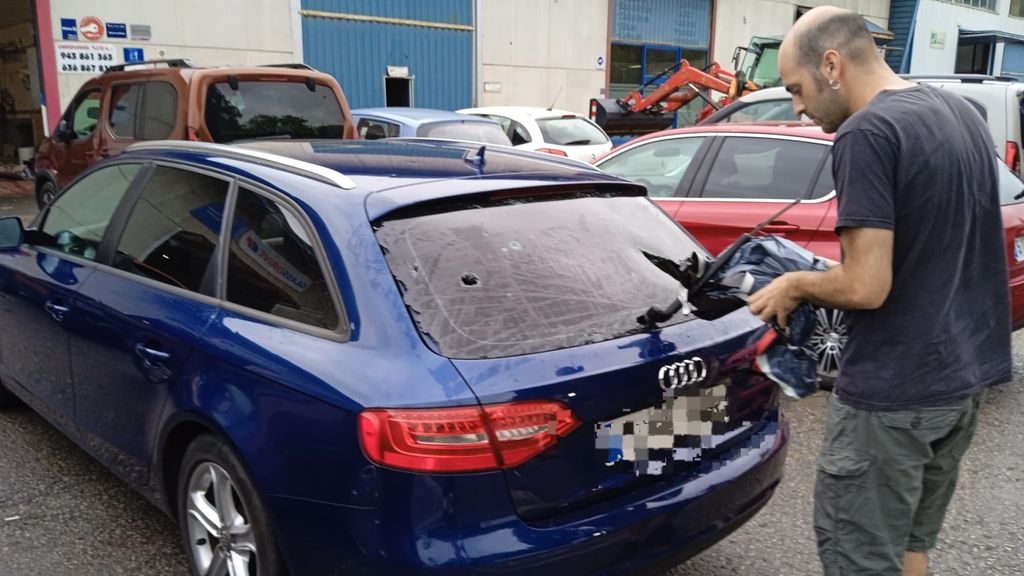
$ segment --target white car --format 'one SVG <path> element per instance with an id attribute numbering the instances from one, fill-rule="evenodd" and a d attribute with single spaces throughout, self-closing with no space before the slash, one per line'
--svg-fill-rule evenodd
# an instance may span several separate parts
<path id="1" fill-rule="evenodd" d="M 553 154 L 588 163 L 611 149 L 612 145 L 608 137 L 601 128 L 584 116 L 568 111 L 535 107 L 480 107 L 458 110 L 459 113 L 486 117 L 498 122 L 506 132 L 513 145 L 517 148 Z"/>

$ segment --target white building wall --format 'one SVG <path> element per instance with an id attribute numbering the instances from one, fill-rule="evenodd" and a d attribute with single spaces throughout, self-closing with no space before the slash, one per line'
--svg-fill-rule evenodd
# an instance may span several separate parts
<path id="1" fill-rule="evenodd" d="M 954 73 L 959 32 L 961 28 L 974 31 L 986 31 L 997 30 L 1024 36 L 1024 19 L 1009 17 L 1009 0 L 1002 0 L 996 3 L 998 12 L 992 12 L 943 1 L 929 0 L 921 0 L 917 14 L 917 21 L 913 42 L 910 71 L 916 74 L 947 74 Z M 994 73 L 1000 73 L 1004 46 L 999 42 L 993 54 L 994 62 Z M 932 35 L 945 42 L 932 42 Z"/>
<path id="2" fill-rule="evenodd" d="M 478 106 L 512 105 L 549 107 L 554 101 L 555 107 L 584 114 L 588 112 L 590 98 L 599 97 L 604 89 L 606 74 L 598 59 L 607 62 L 609 0 L 479 0 L 477 32 L 480 63 L 477 75 Z"/>
<path id="3" fill-rule="evenodd" d="M 887 29 L 890 0 L 801 0 L 797 1 L 783 0 L 717 0 L 715 10 L 715 31 L 713 51 L 713 58 L 726 69 L 732 70 L 732 55 L 737 46 L 746 46 L 752 36 L 771 36 L 784 35 L 791 27 L 795 19 L 797 6 L 833 5 L 854 10 L 876 24 Z"/>
<path id="4" fill-rule="evenodd" d="M 236 66 L 301 61 L 301 42 L 293 22 L 294 0 L 163 0 L 159 2 L 126 2 L 122 0 L 50 0 L 54 42 L 62 42 L 61 18 L 73 18 L 79 21 L 88 16 L 95 16 L 104 22 L 150 25 L 152 38 L 148 41 L 105 37 L 92 43 L 114 45 L 119 63 L 123 61 L 122 50 L 126 47 L 143 48 L 145 59 L 188 58 L 198 65 L 210 66 L 225 65 Z M 79 88 L 92 75 L 62 73 L 58 64 L 58 80 L 61 110 L 64 110 Z M 89 43 L 79 34 L 78 43 Z"/>

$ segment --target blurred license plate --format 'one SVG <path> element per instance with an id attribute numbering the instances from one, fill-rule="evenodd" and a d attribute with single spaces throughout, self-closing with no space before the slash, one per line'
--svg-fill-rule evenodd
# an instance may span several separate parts
<path id="1" fill-rule="evenodd" d="M 1014 245 L 1014 258 L 1017 263 L 1024 261 L 1024 237 L 1016 237 Z"/>
<path id="2" fill-rule="evenodd" d="M 640 465 L 637 473 L 660 474 L 667 461 L 698 461 L 702 451 L 714 447 L 727 438 L 729 430 L 734 427 L 728 414 L 727 386 L 722 384 L 705 388 L 687 390 L 677 396 L 669 392 L 659 405 L 625 415 L 596 425 L 597 448 L 609 465 L 618 461 L 635 462 Z"/>

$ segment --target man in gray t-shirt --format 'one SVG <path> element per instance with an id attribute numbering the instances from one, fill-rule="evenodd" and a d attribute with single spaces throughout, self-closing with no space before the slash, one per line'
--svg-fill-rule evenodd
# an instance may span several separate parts
<path id="1" fill-rule="evenodd" d="M 947 507 L 955 488 L 960 459 L 971 443 L 982 389 L 1011 380 L 1009 296 L 998 190 L 997 158 L 984 121 L 964 99 L 932 87 L 910 83 L 896 76 L 881 59 L 860 15 L 830 6 L 811 10 L 795 24 L 780 48 L 779 69 L 797 114 L 807 114 L 828 133 L 835 133 L 833 168 L 839 203 L 837 227 L 844 261 L 826 272 L 788 273 L 750 297 L 749 307 L 765 321 L 775 317 L 784 327 L 786 317 L 801 300 L 849 311 L 850 333 L 829 411 L 815 488 L 815 530 L 825 575 L 852 574 L 923 576 Z"/>

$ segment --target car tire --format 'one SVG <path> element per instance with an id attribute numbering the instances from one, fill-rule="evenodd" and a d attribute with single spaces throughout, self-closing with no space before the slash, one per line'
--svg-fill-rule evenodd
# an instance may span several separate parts
<path id="1" fill-rule="evenodd" d="M 55 183 L 49 179 L 42 179 L 37 186 L 36 194 L 37 204 L 40 210 L 46 207 L 55 197 L 58 191 Z"/>
<path id="2" fill-rule="evenodd" d="M 240 460 L 228 446 L 210 433 L 196 437 L 184 454 L 177 485 L 178 521 L 192 576 L 208 576 L 214 574 L 241 574 L 245 576 L 283 576 L 285 572 L 274 539 L 268 515 Z M 217 569 L 218 562 L 235 562 L 235 569 Z"/>
<path id="3" fill-rule="evenodd" d="M 17 407 L 21 405 L 20 399 L 11 392 L 0 381 L 0 410 L 4 410 Z"/>

